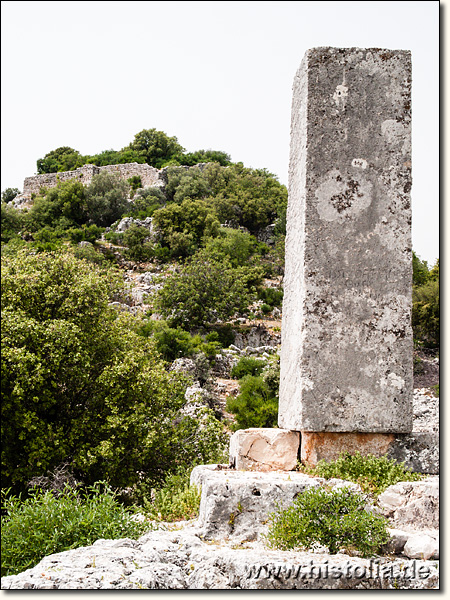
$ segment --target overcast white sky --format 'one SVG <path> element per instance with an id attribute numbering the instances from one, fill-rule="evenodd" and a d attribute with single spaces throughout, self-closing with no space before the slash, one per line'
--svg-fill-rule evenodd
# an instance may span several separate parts
<path id="1" fill-rule="evenodd" d="M 36 172 L 36 160 L 59 146 L 69 146 L 87 155 L 111 148 L 118 150 L 131 142 L 137 132 L 155 127 L 176 138 L 189 151 L 211 148 L 228 152 L 233 161 L 241 161 L 248 167 L 265 167 L 287 185 L 292 81 L 306 49 L 317 46 L 376 47 L 412 50 L 413 66 L 413 249 L 431 265 L 439 255 L 439 1 L 333 1 L 249 2 L 129 1 L 87 1 L 2 1 L 2 190 L 12 186 L 22 189 L 24 178 Z"/>

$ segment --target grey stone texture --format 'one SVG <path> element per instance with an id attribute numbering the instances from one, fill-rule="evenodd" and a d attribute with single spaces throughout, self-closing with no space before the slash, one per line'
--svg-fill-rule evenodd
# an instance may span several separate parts
<path id="1" fill-rule="evenodd" d="M 201 486 L 202 490 L 198 524 L 202 536 L 208 539 L 230 537 L 239 542 L 260 539 L 268 529 L 269 514 L 276 511 L 278 507 L 286 508 L 292 503 L 296 496 L 311 487 L 318 487 L 325 484 L 325 478 L 313 477 L 294 471 L 238 471 L 218 465 L 202 465 L 194 468 L 191 474 L 191 484 Z M 355 484 L 338 479 L 327 480 L 329 486 L 336 487 L 347 486 L 355 490 L 361 489 Z"/>
<path id="2" fill-rule="evenodd" d="M 2 590 L 163 590 L 217 590 L 336 589 L 439 589 L 439 562 L 430 560 L 406 560 L 402 558 L 378 558 L 374 560 L 340 554 L 332 555 L 322 552 L 285 551 L 267 550 L 259 541 L 237 545 L 235 541 L 217 540 L 213 543 L 203 540 L 193 522 L 181 522 L 175 531 L 150 531 L 137 540 L 97 540 L 92 546 L 82 547 L 46 557 L 38 565 L 19 574 L 1 578 Z"/>
<path id="3" fill-rule="evenodd" d="M 291 430 L 315 432 L 353 432 L 408 433 L 412 430 L 413 354 L 412 331 L 410 322 L 412 273 L 411 222 L 411 60 L 410 51 L 354 48 L 344 49 L 324 47 L 311 49 L 306 54 L 295 77 L 293 90 L 286 254 L 282 333 L 279 426 Z"/>

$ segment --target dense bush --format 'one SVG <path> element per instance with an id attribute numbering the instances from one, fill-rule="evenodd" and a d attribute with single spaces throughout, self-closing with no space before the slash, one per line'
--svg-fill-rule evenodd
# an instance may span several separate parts
<path id="1" fill-rule="evenodd" d="M 32 231 L 37 231 L 45 226 L 62 231 L 87 224 L 94 224 L 101 227 L 109 226 L 123 215 L 129 207 L 128 195 L 130 186 L 124 181 L 119 179 L 117 175 L 104 172 L 93 176 L 91 183 L 87 186 L 74 179 L 62 182 L 37 197 L 30 211 L 30 218 Z"/>
<path id="2" fill-rule="evenodd" d="M 1 576 L 14 575 L 34 566 L 45 556 L 75 548 L 90 545 L 100 538 L 109 539 L 129 537 L 136 538 L 143 534 L 150 526 L 134 519 L 132 513 L 121 505 L 113 491 L 102 483 L 98 483 L 85 493 L 81 493 L 67 486 L 62 493 L 55 494 L 51 491 L 43 491 L 37 488 L 31 491 L 27 500 L 22 500 L 16 496 L 7 496 L 2 490 L 2 507 Z"/>
<path id="3" fill-rule="evenodd" d="M 185 257 L 193 254 L 200 247 L 204 237 L 215 237 L 218 233 L 220 224 L 215 215 L 204 202 L 197 200 L 185 199 L 181 204 L 171 203 L 153 212 L 153 223 L 157 232 L 159 242 L 170 249 L 171 257 Z"/>
<path id="4" fill-rule="evenodd" d="M 236 419 L 236 423 L 233 427 L 235 430 L 253 427 L 276 427 L 278 415 L 278 399 L 263 378 L 259 376 L 247 375 L 240 380 L 240 392 L 238 396 L 229 398 L 227 402 L 227 410 L 234 414 Z"/>
<path id="5" fill-rule="evenodd" d="M 26 214 L 18 210 L 2 201 L 1 206 L 1 240 L 2 244 L 7 242 L 14 238 L 18 237 L 18 234 L 23 227 L 26 226 Z"/>
<path id="6" fill-rule="evenodd" d="M 262 300 L 267 305 L 272 309 L 275 307 L 281 307 L 283 299 L 283 290 L 275 288 L 260 288 L 258 291 L 258 299 Z"/>
<path id="7" fill-rule="evenodd" d="M 250 357 L 242 357 L 235 366 L 231 369 L 231 377 L 234 379 L 241 379 L 247 375 L 260 376 L 266 364 L 266 360 L 262 359 Z"/>
<path id="8" fill-rule="evenodd" d="M 68 462 L 75 476 L 88 485 L 105 478 L 116 488 L 132 487 L 143 478 L 156 482 L 179 465 L 189 465 L 194 460 L 214 461 L 223 427 L 212 419 L 200 421 L 183 413 L 186 379 L 178 373 L 168 373 L 151 340 L 136 334 L 140 321 L 126 314 L 118 313 L 108 305 L 114 294 L 120 294 L 119 276 L 104 272 L 94 265 L 69 254 L 31 254 L 21 251 L 2 258 L 2 439 L 2 487 L 12 487 L 14 494 L 22 491 L 33 477 L 45 474 L 64 462 Z"/>
<path id="9" fill-rule="evenodd" d="M 440 337 L 440 295 L 439 272 L 439 259 L 432 269 L 425 274 L 421 270 L 420 277 L 421 283 L 413 286 L 412 323 L 415 340 L 427 347 L 435 348 L 439 347 Z"/>
<path id="10" fill-rule="evenodd" d="M 122 237 L 123 242 L 127 249 L 125 253 L 126 258 L 132 260 L 139 262 L 149 260 L 154 255 L 153 244 L 149 238 L 150 234 L 148 229 L 133 223 L 124 233 Z"/>
<path id="11" fill-rule="evenodd" d="M 394 459 L 389 459 L 385 456 L 379 458 L 372 455 L 363 456 L 358 452 L 352 455 L 346 451 L 337 459 L 328 463 L 323 460 L 319 462 L 315 468 L 309 469 L 305 469 L 310 473 L 327 479 L 334 478 L 338 478 L 358 483 L 366 493 L 370 493 L 376 496 L 383 492 L 386 488 L 400 481 L 416 481 L 422 478 L 420 474 L 412 472 L 409 468 L 405 468 L 404 463 L 397 463 Z"/>
<path id="12" fill-rule="evenodd" d="M 290 507 L 270 515 L 270 527 L 267 536 L 267 541 L 270 547 L 285 550 L 302 549 L 309 550 L 318 545 L 326 546 L 331 554 L 335 554 L 341 549 L 360 552 L 364 556 L 373 556 L 389 538 L 386 528 L 388 523 L 386 518 L 370 513 L 365 507 L 366 501 L 365 497 L 346 488 L 330 490 L 319 487 L 309 489 L 298 495 Z"/>
<path id="13" fill-rule="evenodd" d="M 238 311 L 245 310 L 253 298 L 255 293 L 254 280 L 259 278 L 257 273 L 244 267 L 234 270 L 229 263 L 214 260 L 205 251 L 199 251 L 176 272 L 167 277 L 162 288 L 158 293 L 157 308 L 171 326 L 179 326 L 192 329 L 229 318 Z"/>
<path id="14" fill-rule="evenodd" d="M 179 204 L 187 199 L 195 199 L 200 200 L 209 205 L 221 223 L 227 223 L 231 226 L 237 228 L 241 226 L 254 233 L 277 220 L 278 216 L 284 212 L 287 204 L 287 192 L 286 187 L 279 183 L 273 175 L 264 170 L 257 170 L 246 168 L 240 163 L 231 165 L 225 168 L 213 163 L 207 165 L 202 169 L 189 169 L 173 168 L 168 171 L 168 182 L 165 190 L 168 200 Z"/>
<path id="15" fill-rule="evenodd" d="M 62 172 L 63 171 L 70 171 L 82 166 L 85 162 L 84 158 L 78 151 L 68 147 L 60 147 L 49 152 L 41 159 L 37 160 L 37 174 Z"/>
<path id="16" fill-rule="evenodd" d="M 140 219 L 144 219 L 147 217 L 151 217 L 155 211 L 165 205 L 165 196 L 160 188 L 154 188 L 151 187 L 139 189 L 130 204 L 128 211 L 128 215 Z"/>
<path id="17" fill-rule="evenodd" d="M 2 192 L 1 197 L 1 202 L 4 203 L 8 203 L 12 201 L 16 196 L 20 194 L 20 190 L 17 188 L 7 188 Z"/>
<path id="18" fill-rule="evenodd" d="M 191 357 L 198 353 L 202 353 L 209 358 L 213 358 L 221 348 L 221 344 L 219 341 L 219 332 L 213 331 L 203 336 L 199 334 L 193 335 L 180 327 L 172 328 L 164 321 L 160 320 L 158 321 L 149 321 L 140 328 L 140 333 L 145 336 L 152 336 L 156 343 L 156 348 L 164 360 L 171 362 L 180 357 Z"/>
<path id="19" fill-rule="evenodd" d="M 205 243 L 206 252 L 220 261 L 228 260 L 233 267 L 244 266 L 248 264 L 252 256 L 258 253 L 260 246 L 254 237 L 247 232 L 231 228 L 221 228 L 216 237 L 207 239 Z M 261 257 L 257 256 L 257 259 Z"/>

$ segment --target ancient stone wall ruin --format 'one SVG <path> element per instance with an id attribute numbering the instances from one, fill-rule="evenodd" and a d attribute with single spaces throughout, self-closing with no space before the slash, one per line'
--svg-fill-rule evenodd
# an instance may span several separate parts
<path id="1" fill-rule="evenodd" d="M 131 163 L 110 165 L 99 167 L 90 163 L 74 170 L 57 173 L 41 174 L 25 178 L 24 182 L 23 195 L 38 194 L 42 188 L 49 188 L 56 187 L 59 182 L 75 179 L 79 181 L 84 185 L 90 184 L 93 176 L 102 172 L 115 173 L 122 179 L 126 180 L 134 176 L 140 176 L 143 187 L 157 186 L 162 184 L 162 170 L 159 170 L 147 164 Z"/>

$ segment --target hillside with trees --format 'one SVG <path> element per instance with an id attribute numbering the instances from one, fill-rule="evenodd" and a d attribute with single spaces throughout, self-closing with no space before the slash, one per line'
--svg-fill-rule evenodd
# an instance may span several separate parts
<path id="1" fill-rule="evenodd" d="M 57 148 L 36 161 L 38 173 L 63 172 L 87 164 L 104 165 L 136 162 L 167 169 L 164 187 L 144 187 L 137 176 L 125 181 L 110 173 L 100 173 L 86 186 L 75 180 L 64 181 L 50 189 L 41 189 L 30 208 L 19 210 L 12 203 L 19 190 L 9 188 L 2 193 L 1 241 L 2 245 L 2 488 L 9 495 L 26 497 L 34 488 L 61 490 L 66 484 L 86 490 L 100 482 L 107 482 L 125 505 L 136 504 L 154 516 L 190 497 L 186 479 L 196 464 L 226 462 L 229 436 L 236 428 L 276 426 L 279 377 L 278 346 L 280 342 L 287 190 L 270 172 L 233 163 L 226 153 L 207 149 L 187 154 L 176 138 L 152 129 L 139 132 L 127 147 L 86 157 L 70 147 Z M 431 268 L 414 254 L 413 328 L 417 348 L 435 353 L 439 350 L 439 261 Z"/>

